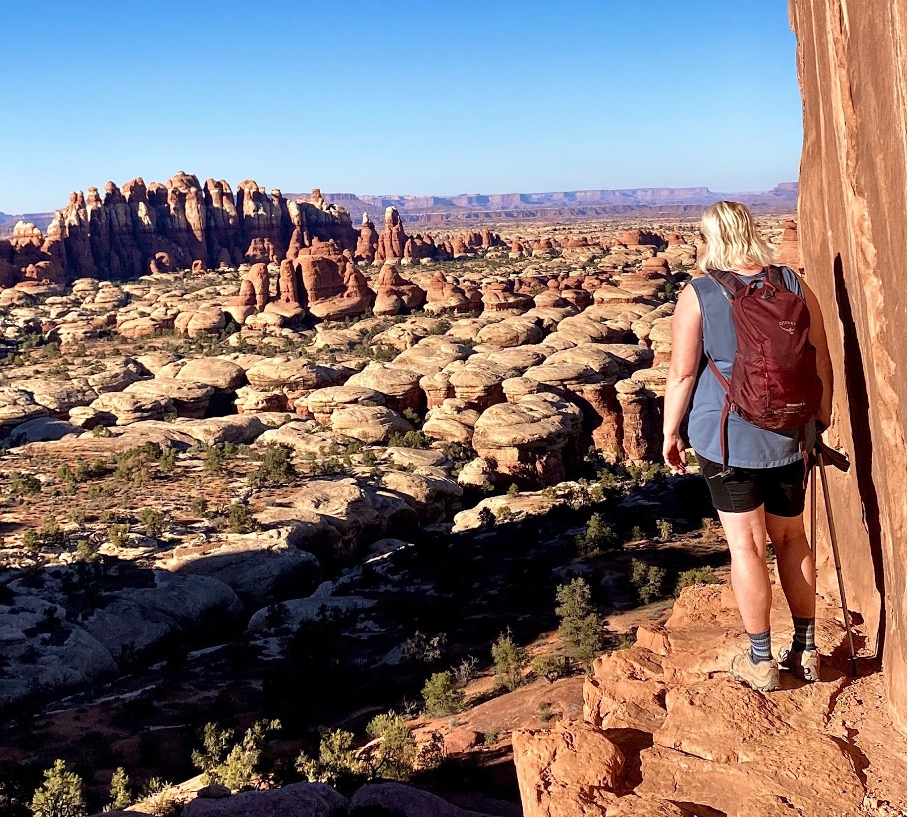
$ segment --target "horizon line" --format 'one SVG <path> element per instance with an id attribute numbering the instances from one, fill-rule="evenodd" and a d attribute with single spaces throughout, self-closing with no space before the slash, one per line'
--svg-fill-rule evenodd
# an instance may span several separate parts
<path id="1" fill-rule="evenodd" d="M 473 192 L 463 192 L 451 194 L 423 193 L 358 193 L 346 191 L 322 192 L 322 196 L 351 196 L 355 198 L 367 197 L 374 198 L 387 198 L 426 197 L 448 199 L 465 196 L 507 196 L 512 195 L 531 196 L 538 195 L 542 196 L 558 193 L 625 192 L 634 191 L 668 189 L 675 190 L 703 190 L 710 194 L 736 193 L 741 194 L 753 194 L 770 192 L 782 185 L 799 184 L 799 180 L 777 182 L 774 187 L 764 190 L 713 191 L 708 185 L 697 185 L 677 186 L 669 185 L 614 188 L 580 188 L 565 190 L 533 191 L 514 191 L 489 193 Z M 43 215 L 65 208 L 63 205 L 46 210 L 37 210 L 14 212 L 0 211 L 2 215 L 11 217 L 18 216 Z M 286 195 L 305 196 L 305 193 L 291 192 Z M 272 188 L 280 190 L 283 196 L 282 188 Z M 200 185 L 204 184 L 200 179 Z"/>

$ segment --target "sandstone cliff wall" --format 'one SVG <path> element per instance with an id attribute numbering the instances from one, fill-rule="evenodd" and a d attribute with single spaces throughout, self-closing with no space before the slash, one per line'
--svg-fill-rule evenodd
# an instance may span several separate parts
<path id="1" fill-rule="evenodd" d="M 805 275 L 823 305 L 836 379 L 834 422 L 828 440 L 850 453 L 854 466 L 847 476 L 829 472 L 850 608 L 861 612 L 871 634 L 882 640 L 883 667 L 893 716 L 904 731 L 906 715 L 906 512 L 905 388 L 906 384 L 906 251 L 905 0 L 879 0 L 870 7 L 860 0 L 790 0 L 790 21 L 798 39 L 797 64 L 803 100 L 804 140 L 800 174 L 799 231 Z M 831 595 L 836 595 L 834 569 L 829 554 L 825 524 L 820 524 L 820 578 Z"/>

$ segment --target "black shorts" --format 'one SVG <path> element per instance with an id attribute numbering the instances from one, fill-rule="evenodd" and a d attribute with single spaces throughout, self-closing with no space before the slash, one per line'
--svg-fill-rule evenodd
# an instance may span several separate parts
<path id="1" fill-rule="evenodd" d="M 731 473 L 725 477 L 714 476 L 722 471 L 723 465 L 697 455 L 700 471 L 706 479 L 714 506 L 718 511 L 739 513 L 750 511 L 764 504 L 766 513 L 782 517 L 795 517 L 803 513 L 805 505 L 805 464 L 802 458 L 788 465 L 764 469 L 736 467 L 730 467 Z"/>

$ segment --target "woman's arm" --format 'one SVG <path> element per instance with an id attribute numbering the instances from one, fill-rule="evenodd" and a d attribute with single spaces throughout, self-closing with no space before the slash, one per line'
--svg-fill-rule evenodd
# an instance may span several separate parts
<path id="1" fill-rule="evenodd" d="M 680 436 L 680 424 L 687 410 L 695 384 L 702 356 L 702 319 L 699 302 L 692 286 L 688 285 L 681 291 L 672 320 L 672 353 L 667 380 L 664 402 L 663 433 L 663 455 L 666 463 L 673 473 L 684 473 L 686 469 L 686 458 L 685 445 Z"/>
<path id="2" fill-rule="evenodd" d="M 810 315 L 811 320 L 808 338 L 810 342 L 816 349 L 816 360 L 818 374 L 823 385 L 823 395 L 821 401 L 818 419 L 823 426 L 828 428 L 831 420 L 833 389 L 833 371 L 830 357 L 821 308 L 815 295 L 806 284 L 802 278 L 800 282 Z"/>

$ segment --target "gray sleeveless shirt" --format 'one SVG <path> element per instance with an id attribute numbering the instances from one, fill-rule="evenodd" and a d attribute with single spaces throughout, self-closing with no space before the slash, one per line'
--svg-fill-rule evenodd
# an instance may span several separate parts
<path id="1" fill-rule="evenodd" d="M 688 422 L 689 445 L 702 457 L 721 463 L 721 415 L 726 393 L 706 364 L 706 354 L 710 356 L 724 376 L 730 377 L 737 345 L 730 304 L 721 285 L 708 275 L 689 282 L 698 298 L 701 308 L 704 356 L 701 361 Z M 735 413 L 730 413 L 728 431 L 728 461 L 730 466 L 749 468 L 769 468 L 791 464 L 802 457 L 799 447 L 799 429 L 772 431 L 756 427 Z M 802 298 L 803 292 L 797 276 L 786 267 L 782 271 L 786 286 Z M 743 282 L 759 281 L 764 276 L 760 274 L 740 277 Z M 808 425 L 806 446 L 812 446 L 813 424 Z"/>

